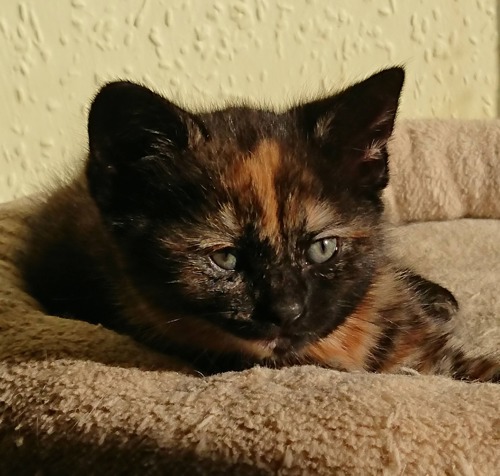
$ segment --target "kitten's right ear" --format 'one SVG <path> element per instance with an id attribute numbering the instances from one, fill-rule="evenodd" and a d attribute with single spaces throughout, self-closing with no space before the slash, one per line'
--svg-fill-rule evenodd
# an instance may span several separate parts
<path id="1" fill-rule="evenodd" d="M 144 86 L 124 81 L 108 83 L 99 92 L 92 103 L 89 115 L 88 124 L 90 159 L 108 167 L 117 168 L 133 164 L 143 158 L 158 152 L 158 145 L 162 144 L 162 153 L 167 155 L 188 147 L 190 136 L 197 128 L 191 115 Z"/>

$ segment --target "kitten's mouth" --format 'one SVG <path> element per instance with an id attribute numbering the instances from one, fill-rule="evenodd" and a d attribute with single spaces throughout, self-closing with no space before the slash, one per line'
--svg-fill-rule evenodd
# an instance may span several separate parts
<path id="1" fill-rule="evenodd" d="M 306 340 L 305 336 L 301 335 L 295 335 L 293 336 L 280 336 L 272 338 L 266 339 L 260 339 L 255 342 L 262 347 L 263 347 L 266 352 L 278 356 L 282 356 L 291 352 L 298 350 L 306 344 Z"/>
<path id="2" fill-rule="evenodd" d="M 261 358 L 283 357 L 289 354 L 297 353 L 307 345 L 318 338 L 315 332 L 308 331 L 296 331 L 273 324 L 265 323 L 255 323 L 254 321 L 243 323 L 236 321 L 233 322 L 236 326 L 229 326 L 232 322 L 225 320 L 222 327 L 228 332 L 240 338 L 244 342 L 249 344 L 248 350 Z"/>

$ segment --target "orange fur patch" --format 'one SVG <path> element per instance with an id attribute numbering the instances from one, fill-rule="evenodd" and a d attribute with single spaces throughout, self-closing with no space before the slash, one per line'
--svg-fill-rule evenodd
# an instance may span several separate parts
<path id="1" fill-rule="evenodd" d="M 278 217 L 278 210 L 279 205 L 276 193 L 275 184 L 275 177 L 280 166 L 281 162 L 281 158 L 279 146 L 276 142 L 268 140 L 263 140 L 257 146 L 253 152 L 242 160 L 236 161 L 234 166 L 228 175 L 226 180 L 230 187 L 237 191 L 239 194 L 249 192 L 252 196 L 262 208 L 261 222 L 259 227 L 263 238 L 269 239 L 273 242 L 278 242 L 280 234 L 280 227 Z"/>
<path id="2" fill-rule="evenodd" d="M 385 362 L 381 367 L 381 372 L 389 372 L 395 370 L 403 364 L 410 365 L 420 372 L 426 374 L 432 371 L 434 364 L 432 360 L 432 352 L 425 357 L 425 352 L 426 348 L 425 343 L 431 339 L 433 334 L 428 327 L 415 327 L 411 328 L 411 332 L 403 335 L 396 341 L 393 352 L 388 356 Z M 436 350 L 439 350 L 443 344 L 440 344 Z"/>
<path id="3" fill-rule="evenodd" d="M 344 370 L 362 370 L 367 359 L 369 352 L 380 333 L 380 328 L 376 322 L 376 314 L 374 313 L 373 296 L 369 293 L 354 312 L 348 317 L 346 321 L 330 334 L 321 340 L 306 347 L 302 354 L 306 359 L 310 359 L 315 363 L 340 368 Z"/>

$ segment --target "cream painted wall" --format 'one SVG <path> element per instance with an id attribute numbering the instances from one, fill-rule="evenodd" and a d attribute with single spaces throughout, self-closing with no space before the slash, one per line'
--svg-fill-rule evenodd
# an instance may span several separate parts
<path id="1" fill-rule="evenodd" d="M 337 88 L 387 65 L 406 64 L 408 73 L 401 112 L 406 117 L 453 117 L 476 118 L 492 117 L 498 114 L 499 62 L 497 0 L 105 0 L 0 0 L 0 202 L 34 191 L 85 154 L 85 116 L 91 97 L 104 81 L 119 78 L 130 78 L 147 83 L 190 106 L 204 108 L 238 96 L 282 107 L 294 99 Z"/>

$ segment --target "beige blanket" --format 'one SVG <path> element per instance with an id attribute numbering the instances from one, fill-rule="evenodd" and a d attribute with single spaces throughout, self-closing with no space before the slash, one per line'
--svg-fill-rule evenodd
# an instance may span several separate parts
<path id="1" fill-rule="evenodd" d="M 191 373 L 176 360 L 151 352 L 129 338 L 90 324 L 45 315 L 21 289 L 13 255 L 23 244 L 23 215 L 33 212 L 24 200 L 0 207 L 0 237 L 0 474 L 139 474 L 143 475 L 186 474 L 408 474 L 493 475 L 500 473 L 500 385 L 456 382 L 446 378 L 414 375 L 351 374 L 307 366 L 276 370 L 257 368 L 239 373 L 227 373 L 207 378 Z M 457 122 L 449 121 L 411 121 L 401 124 L 391 145 L 393 183 L 387 193 L 388 215 L 394 222 L 437 219 L 449 221 L 417 223 L 397 227 L 394 232 L 400 243 L 399 252 L 421 272 L 449 287 L 457 296 L 463 309 L 456 319 L 459 333 L 474 350 L 494 352 L 500 359 L 500 121 Z M 465 217 L 474 219 L 447 220 Z"/>

